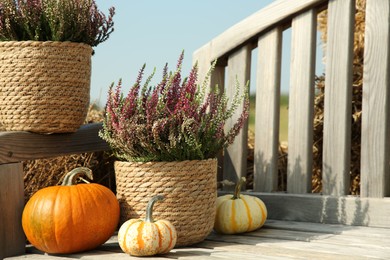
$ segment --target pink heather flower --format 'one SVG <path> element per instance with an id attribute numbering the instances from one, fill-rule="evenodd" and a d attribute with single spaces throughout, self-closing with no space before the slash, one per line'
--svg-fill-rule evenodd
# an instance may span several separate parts
<path id="1" fill-rule="evenodd" d="M 81 42 L 92 46 L 96 46 L 108 39 L 114 28 L 113 16 L 115 15 L 115 8 L 110 7 L 108 17 L 103 13 L 98 10 L 95 0 L 69 0 L 65 1 L 57 0 L 5 0 L 1 2 L 0 19 L 0 24 L 4 24 L 7 26 L 0 26 L 0 40 L 5 41 L 9 41 L 13 40 L 18 41 L 26 40 L 53 41 L 66 41 Z"/>
<path id="2" fill-rule="evenodd" d="M 232 143 L 248 117 L 249 103 L 246 91 L 240 98 L 233 98 L 231 108 L 227 104 L 227 98 L 217 92 L 204 93 L 199 91 L 200 89 L 197 83 L 197 66 L 193 67 L 187 79 L 182 82 L 181 69 L 183 58 L 183 52 L 179 58 L 175 72 L 168 73 L 167 64 L 164 68 L 162 81 L 153 87 L 149 85 L 152 75 L 147 80 L 140 91 L 144 66 L 141 70 L 135 83 L 131 88 L 126 97 L 121 90 L 121 81 L 115 91 L 111 87 L 106 106 L 106 115 L 104 119 L 103 130 L 98 134 L 108 142 L 119 159 L 137 161 L 163 161 L 204 159 L 214 157 L 218 154 L 220 150 Z M 234 126 L 225 133 L 225 122 L 232 114 L 238 103 L 244 101 L 244 109 Z"/>

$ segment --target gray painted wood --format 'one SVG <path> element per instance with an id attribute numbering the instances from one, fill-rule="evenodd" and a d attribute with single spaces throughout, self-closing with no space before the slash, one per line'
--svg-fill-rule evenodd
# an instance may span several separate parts
<path id="1" fill-rule="evenodd" d="M 269 219 L 320 223 L 333 224 L 339 224 L 363 226 L 390 228 L 390 198 L 363 198 L 352 196 L 333 196 L 314 194 L 296 194 L 274 193 L 265 193 L 247 192 L 247 194 L 259 197 L 263 200 L 267 207 L 269 215 Z M 219 195 L 226 194 L 226 192 L 220 192 Z"/>
<path id="2" fill-rule="evenodd" d="M 147 259 L 255 259 L 326 259 L 330 260 L 339 259 L 387 259 L 390 254 L 390 228 L 374 228 L 339 225 L 334 225 L 272 220 L 268 219 L 263 227 L 253 232 L 231 235 L 223 235 L 212 232 L 203 242 L 193 245 L 180 248 L 175 248 L 165 255 L 152 256 Z M 114 236 L 102 246 L 94 250 L 73 254 L 57 256 L 54 258 L 63 259 L 142 259 L 138 257 L 130 257 L 122 252 L 117 242 L 118 237 Z M 51 259 L 55 256 L 45 255 L 41 252 L 29 248 L 26 255 L 10 258 L 6 260 L 31 259 Z"/>
<path id="3" fill-rule="evenodd" d="M 211 74 L 210 81 L 210 88 L 214 88 L 218 87 L 221 92 L 221 93 L 225 91 L 225 66 L 216 66 L 213 73 Z M 223 151 L 221 151 L 217 156 L 218 161 L 217 178 L 218 181 L 222 181 L 223 179 L 224 159 L 223 155 Z"/>
<path id="4" fill-rule="evenodd" d="M 213 61 L 210 57 L 210 49 L 206 48 L 204 49 L 200 49 L 193 53 L 192 62 L 193 65 L 197 64 L 198 68 L 198 76 L 199 82 L 203 82 L 208 72 Z"/>
<path id="5" fill-rule="evenodd" d="M 323 142 L 323 163 L 322 174 L 323 192 L 330 195 L 341 196 L 348 194 L 349 190 L 350 157 L 351 129 L 352 69 L 353 47 L 353 35 L 355 4 L 355 0 L 345 0 L 341 1 L 329 1 L 328 12 L 328 35 L 326 47 L 326 69 L 325 88 Z"/>
<path id="6" fill-rule="evenodd" d="M 105 150 L 109 149 L 109 145 L 98 136 L 98 132 L 103 126 L 99 123 L 83 125 L 76 133 L 66 134 L 59 134 L 45 135 L 26 132 L 0 132 L 0 164 L 16 162 L 27 160 L 53 157 L 62 155 Z"/>
<path id="7" fill-rule="evenodd" d="M 390 144 L 389 111 L 390 80 L 389 82 L 390 72 L 389 50 L 390 42 L 390 2 L 387 0 L 368 0 L 366 10 L 365 44 L 364 61 L 363 92 L 361 158 L 361 197 L 379 197 L 390 196 L 390 166 L 389 154 Z"/>
<path id="8" fill-rule="evenodd" d="M 251 47 L 247 45 L 240 48 L 229 56 L 227 70 L 227 78 L 226 95 L 229 99 L 229 107 L 236 92 L 238 83 L 241 91 L 241 95 L 246 91 L 247 83 L 250 78 L 251 56 Z M 224 179 L 237 183 L 241 177 L 246 177 L 247 161 L 247 151 L 248 129 L 248 122 L 246 121 L 238 136 L 235 138 L 234 143 L 227 148 L 224 153 Z M 225 132 L 226 132 L 233 128 L 242 113 L 244 106 L 242 102 L 238 107 L 232 118 L 227 120 L 225 124 Z"/>
<path id="9" fill-rule="evenodd" d="M 14 163 L 10 164 L 6 164 L 0 165 L 0 240 L 0 259 L 9 256 L 24 254 L 25 250 L 25 237 L 21 223 L 21 219 L 24 206 L 24 197 L 23 174 L 23 167 L 22 163 Z"/>
<path id="10" fill-rule="evenodd" d="M 317 6 L 322 6 L 326 4 L 327 0 L 276 0 L 274 2 L 231 27 L 207 43 L 195 52 L 196 56 L 201 56 L 205 51 L 208 53 L 209 61 L 214 60 L 226 55 L 237 47 L 251 40 L 275 25 L 281 23 L 291 16 L 308 9 Z"/>
<path id="11" fill-rule="evenodd" d="M 277 190 L 277 168 L 279 133 L 280 97 L 281 58 L 282 34 L 282 28 L 277 27 L 259 38 L 258 43 L 258 50 L 256 93 L 256 114 L 255 123 L 254 172 L 254 191 L 264 191 L 268 192 Z"/>
<path id="12" fill-rule="evenodd" d="M 288 150 L 287 189 L 288 193 L 310 193 L 312 185 L 311 181 L 312 177 L 313 141 L 313 125 L 314 91 L 315 58 L 316 44 L 316 27 L 317 11 L 312 9 L 295 17 L 292 22 L 292 39 L 291 56 L 290 79 L 289 104 Z"/>

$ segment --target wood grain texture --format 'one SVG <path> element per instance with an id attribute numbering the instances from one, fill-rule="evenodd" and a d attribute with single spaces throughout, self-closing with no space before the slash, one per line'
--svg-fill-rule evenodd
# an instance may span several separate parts
<path id="1" fill-rule="evenodd" d="M 226 94 L 229 99 L 229 106 L 237 90 L 238 83 L 241 91 L 240 94 L 241 96 L 246 90 L 247 83 L 250 78 L 251 62 L 251 46 L 244 46 L 229 56 L 227 71 L 227 78 Z M 239 134 L 235 138 L 234 143 L 227 148 L 224 153 L 224 179 L 237 183 L 240 178 L 246 176 L 247 162 L 247 151 L 248 129 L 248 122 L 246 121 Z M 227 120 L 225 124 L 225 132 L 226 132 L 233 128 L 242 113 L 244 106 L 241 102 L 232 118 Z"/>
<path id="2" fill-rule="evenodd" d="M 24 254 L 25 250 L 25 236 L 21 224 L 21 220 L 24 204 L 23 168 L 22 163 L 14 163 L 8 164 L 0 165 L 0 240 L 0 260 L 7 256 L 11 256 Z"/>
<path id="3" fill-rule="evenodd" d="M 53 157 L 62 155 L 96 151 L 107 150 L 109 149 L 109 145 L 98 136 L 98 132 L 103 126 L 99 123 L 83 125 L 76 133 L 66 134 L 60 134 L 44 135 L 25 132 L 0 132 L 0 164 L 16 162 L 27 160 Z"/>
<path id="4" fill-rule="evenodd" d="M 349 179 L 350 169 L 351 125 L 352 75 L 353 39 L 355 4 L 355 0 L 345 0 L 341 1 L 329 1 L 328 12 L 328 35 L 326 47 L 326 67 L 324 113 L 323 140 L 323 164 L 322 173 L 323 193 L 331 195 L 340 196 L 348 194 L 350 183 Z"/>
<path id="5" fill-rule="evenodd" d="M 194 52 L 192 58 L 192 65 L 195 65 L 195 63 L 198 67 L 198 79 L 202 82 L 205 78 L 213 61 L 210 57 L 210 50 L 206 48 Z"/>
<path id="6" fill-rule="evenodd" d="M 320 223 L 333 224 L 341 224 L 363 226 L 390 228 L 390 198 L 363 198 L 352 196 L 333 196 L 314 194 L 295 194 L 273 193 L 265 193 L 247 192 L 243 194 L 255 195 L 263 200 L 267 207 L 269 215 L 269 219 Z M 225 194 L 224 192 L 219 192 L 220 195 Z"/>
<path id="7" fill-rule="evenodd" d="M 390 2 L 387 0 L 367 0 L 365 36 L 364 60 L 362 124 L 361 157 L 361 196 L 366 197 L 379 197 L 390 196 L 390 163 L 389 159 L 390 139 L 389 133 L 390 129 L 389 124 L 390 119 L 389 100 L 390 91 L 389 87 L 390 83 L 389 79 L 390 75 L 390 54 L 389 50 L 390 46 L 390 25 L 389 21 L 390 17 Z"/>
<path id="8" fill-rule="evenodd" d="M 304 10 L 314 7 L 323 5 L 328 2 L 325 0 L 278 0 L 257 12 L 231 27 L 213 39 L 195 52 L 195 53 L 207 51 L 209 56 L 209 61 L 214 60 L 228 54 L 231 51 L 237 47 L 253 39 L 256 41 L 256 38 L 267 29 L 281 23 L 290 17 Z"/>
<path id="9" fill-rule="evenodd" d="M 292 24 L 292 38 L 291 55 L 290 78 L 289 105 L 288 149 L 287 186 L 288 193 L 311 193 L 311 184 L 313 152 L 313 133 L 314 87 L 315 62 L 316 40 L 316 23 L 317 11 L 312 9 L 294 18 Z"/>
<path id="10" fill-rule="evenodd" d="M 277 177 L 279 129 L 280 101 L 281 54 L 282 38 L 282 28 L 275 28 L 266 34 L 260 37 L 258 41 L 258 57 L 256 91 L 255 137 L 254 158 L 254 190 L 266 192 L 276 191 L 277 187 Z"/>
<path id="11" fill-rule="evenodd" d="M 298 222 L 292 221 L 281 221 L 268 219 L 263 227 L 253 232 L 231 235 L 223 235 L 212 232 L 203 242 L 190 246 L 175 248 L 167 254 L 149 257 L 147 259 L 197 259 L 201 260 L 224 259 L 258 259 L 273 260 L 278 259 L 282 260 L 291 259 L 320 259 L 324 260 L 345 259 L 363 260 L 372 259 L 387 259 L 390 254 L 390 228 L 375 228 Z M 116 234 L 111 239 L 97 249 L 85 252 L 54 257 L 60 259 L 125 259 L 141 259 L 141 257 L 131 257 L 123 253 L 118 244 Z M 7 260 L 30 259 L 52 259 L 54 256 L 46 255 L 33 248 L 29 247 L 26 255 L 8 258 Z"/>
<path id="12" fill-rule="evenodd" d="M 221 92 L 222 94 L 225 90 L 225 66 L 216 66 L 213 72 L 210 76 L 210 88 L 218 88 Z M 224 159 L 223 154 L 223 150 L 222 152 L 221 150 L 217 156 L 218 161 L 217 178 L 218 181 L 222 181 L 223 179 Z"/>

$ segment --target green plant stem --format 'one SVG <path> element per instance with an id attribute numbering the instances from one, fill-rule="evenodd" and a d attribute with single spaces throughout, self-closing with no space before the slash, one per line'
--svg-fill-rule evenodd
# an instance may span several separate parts
<path id="1" fill-rule="evenodd" d="M 237 184 L 235 188 L 235 190 L 234 194 L 232 198 L 233 200 L 238 199 L 240 199 L 240 194 L 242 185 L 246 183 L 246 179 L 245 177 L 241 177 L 241 178 Z"/>
<path id="2" fill-rule="evenodd" d="M 161 195 L 157 195 L 153 197 L 148 203 L 146 211 L 146 216 L 145 221 L 148 222 L 152 223 L 154 222 L 153 215 L 153 208 L 154 204 L 158 201 L 161 201 L 165 198 Z"/>
<path id="3" fill-rule="evenodd" d="M 70 186 L 76 184 L 78 178 L 84 181 L 85 182 L 90 183 L 83 178 L 80 176 L 85 176 L 92 180 L 93 179 L 92 170 L 86 167 L 80 167 L 73 169 L 73 170 L 66 174 L 62 183 L 62 186 Z"/>

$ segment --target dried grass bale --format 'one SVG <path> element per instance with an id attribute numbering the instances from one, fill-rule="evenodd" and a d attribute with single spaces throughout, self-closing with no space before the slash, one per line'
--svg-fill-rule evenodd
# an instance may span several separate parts
<path id="1" fill-rule="evenodd" d="M 115 159 L 106 152 L 92 152 L 94 153 L 72 154 L 74 155 L 61 156 L 47 159 L 31 160 L 23 162 L 25 191 L 25 199 L 26 201 L 38 190 L 48 186 L 51 186 L 60 184 L 65 174 L 74 168 L 82 166 L 91 168 L 93 172 L 94 181 L 108 187 L 115 192 L 115 176 L 113 166 L 113 162 Z M 97 108 L 95 105 L 90 106 L 88 115 L 85 123 L 91 123 L 102 122 L 103 118 L 103 110 Z"/>

